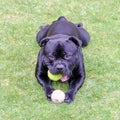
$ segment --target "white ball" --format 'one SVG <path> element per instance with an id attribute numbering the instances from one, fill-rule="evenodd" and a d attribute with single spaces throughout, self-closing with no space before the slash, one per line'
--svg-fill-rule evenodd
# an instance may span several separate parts
<path id="1" fill-rule="evenodd" d="M 51 96 L 52 101 L 55 103 L 60 103 L 64 101 L 65 97 L 65 93 L 63 91 L 59 90 L 54 90 Z"/>

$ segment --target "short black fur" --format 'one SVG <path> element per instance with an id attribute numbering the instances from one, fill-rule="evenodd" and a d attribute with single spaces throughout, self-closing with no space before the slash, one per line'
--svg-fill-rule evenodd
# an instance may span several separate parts
<path id="1" fill-rule="evenodd" d="M 84 81 L 85 77 L 85 73 L 84 62 L 81 47 L 87 46 L 89 42 L 90 38 L 89 34 L 83 27 L 82 23 L 77 24 L 73 24 L 73 23 L 68 21 L 65 17 L 61 16 L 63 17 L 59 17 L 58 20 L 54 21 L 51 25 L 41 26 L 39 31 L 36 37 L 38 43 L 41 47 L 38 57 L 35 74 L 38 81 L 43 87 L 44 88 L 46 97 L 50 100 L 51 100 L 51 95 L 54 90 L 54 88 L 52 86 L 52 81 L 48 78 L 47 71 L 49 70 L 51 73 L 56 74 L 60 73 L 68 78 L 68 79 L 64 81 L 68 81 L 69 85 L 69 89 L 68 90 L 65 94 L 65 102 L 70 103 L 74 100 L 75 96 L 75 95 L 78 90 L 82 85 Z"/>

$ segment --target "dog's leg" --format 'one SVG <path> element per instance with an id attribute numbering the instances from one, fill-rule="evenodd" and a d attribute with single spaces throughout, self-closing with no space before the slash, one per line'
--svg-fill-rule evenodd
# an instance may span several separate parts
<path id="1" fill-rule="evenodd" d="M 84 81 L 84 76 L 80 77 L 82 78 L 76 78 L 78 79 L 75 78 L 69 81 L 72 81 L 68 84 L 70 85 L 69 89 L 66 93 L 65 101 L 66 103 L 70 103 L 74 100 L 76 92 L 77 92 L 82 85 Z"/>
<path id="2" fill-rule="evenodd" d="M 36 39 L 39 45 L 40 45 L 41 38 L 42 40 L 46 35 L 50 26 L 51 25 L 45 25 L 47 26 L 42 26 L 41 25 L 40 30 L 37 34 Z"/>
<path id="3" fill-rule="evenodd" d="M 88 44 L 90 40 L 90 36 L 88 32 L 83 28 L 83 24 L 81 23 L 77 24 L 76 25 L 78 30 L 79 38 L 82 42 L 82 45 L 83 47 L 88 45 Z"/>
<path id="4" fill-rule="evenodd" d="M 38 61 L 37 65 L 36 66 L 36 70 L 35 75 L 40 85 L 42 85 L 43 89 L 44 87 L 45 94 L 48 100 L 51 100 L 51 95 L 54 90 L 54 87 L 53 89 L 52 84 L 47 75 L 47 72 L 45 71 L 47 71 L 45 67 L 44 69 L 41 63 L 41 62 Z"/>
<path id="5" fill-rule="evenodd" d="M 69 88 L 67 92 L 66 93 L 65 102 L 70 103 L 74 100 L 75 96 L 75 95 L 79 89 L 82 85 L 84 81 L 85 77 L 85 71 L 83 61 L 79 66 L 79 68 L 73 72 L 73 75 L 68 82 L 69 82 Z"/>

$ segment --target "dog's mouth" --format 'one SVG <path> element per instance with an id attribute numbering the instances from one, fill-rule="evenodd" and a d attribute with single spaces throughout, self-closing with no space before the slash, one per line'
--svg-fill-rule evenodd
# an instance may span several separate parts
<path id="1" fill-rule="evenodd" d="M 67 75 L 63 75 L 61 79 L 60 78 L 61 82 L 65 82 L 69 80 L 69 77 Z"/>
<path id="2" fill-rule="evenodd" d="M 54 75 L 62 75 L 57 79 L 61 81 L 61 82 L 65 82 L 69 80 L 70 78 L 70 76 L 69 75 L 58 72 L 53 71 L 49 69 L 50 73 Z"/>

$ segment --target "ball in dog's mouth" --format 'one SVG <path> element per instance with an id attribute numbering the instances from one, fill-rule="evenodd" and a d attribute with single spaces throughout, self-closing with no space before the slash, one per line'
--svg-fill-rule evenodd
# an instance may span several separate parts
<path id="1" fill-rule="evenodd" d="M 56 81 L 61 80 L 61 82 L 64 82 L 68 80 L 70 78 L 66 75 L 58 74 L 52 74 L 48 69 L 48 76 L 51 80 Z"/>

